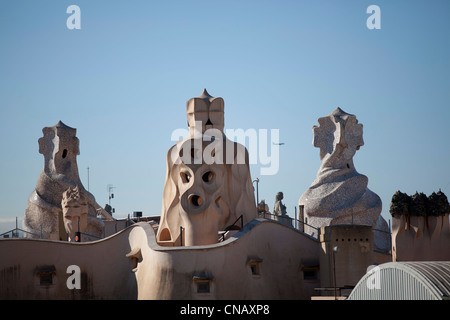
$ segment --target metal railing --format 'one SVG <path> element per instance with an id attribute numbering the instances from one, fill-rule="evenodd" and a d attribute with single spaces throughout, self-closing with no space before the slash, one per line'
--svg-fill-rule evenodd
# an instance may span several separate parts
<path id="1" fill-rule="evenodd" d="M 243 215 L 240 215 L 234 222 L 223 230 L 222 233 L 221 237 L 219 237 L 218 241 L 225 241 L 225 236 L 227 232 L 233 229 L 236 224 L 239 220 L 241 221 L 241 225 L 239 230 L 242 230 L 243 226 Z"/>
<path id="2" fill-rule="evenodd" d="M 40 234 L 38 234 L 25 230 L 22 229 L 18 227 L 18 219 L 16 216 L 16 227 L 13 229 L 8 231 L 1 234 L 0 233 L 0 237 L 5 238 L 10 238 L 4 236 L 7 235 L 10 233 L 11 233 L 11 238 L 19 238 L 19 232 L 25 233 L 33 235 L 42 239 L 42 229 Z"/>
<path id="3" fill-rule="evenodd" d="M 318 239 L 320 234 L 320 229 L 311 225 L 304 221 L 289 217 L 290 216 L 284 215 L 286 216 L 276 215 L 264 211 L 259 214 L 259 215 L 265 219 L 276 221 L 281 223 L 284 224 L 283 222 L 288 221 L 290 222 L 290 226 L 311 237 Z M 308 231 L 305 230 L 308 229 Z M 306 226 L 307 228 L 304 227 Z"/>
<path id="4" fill-rule="evenodd" d="M 92 238 L 99 239 L 103 239 L 103 237 L 98 236 L 90 234 L 83 232 L 78 232 L 82 235 L 84 235 Z"/>
<path id="5" fill-rule="evenodd" d="M 42 227 L 41 225 L 41 230 L 39 234 L 37 233 L 24 230 L 18 227 L 18 219 L 16 216 L 16 227 L 13 229 L 0 234 L 0 238 L 24 238 L 24 236 L 20 237 L 20 231 L 24 234 L 29 234 L 34 236 L 37 238 L 41 239 L 48 238 L 48 233 L 42 231 Z M 97 239 L 101 239 L 104 237 L 94 235 L 87 233 L 78 231 L 80 234 L 88 237 Z M 67 233 L 67 239 L 69 239 L 69 233 Z M 7 235 L 11 234 L 11 237 L 7 236 Z M 6 235 L 7 237 L 4 236 Z M 69 241 L 72 242 L 74 241 Z"/>

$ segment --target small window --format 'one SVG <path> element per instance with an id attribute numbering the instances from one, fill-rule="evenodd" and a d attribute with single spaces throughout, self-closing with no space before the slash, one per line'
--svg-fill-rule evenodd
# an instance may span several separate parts
<path id="1" fill-rule="evenodd" d="M 213 277 L 211 273 L 206 271 L 203 271 L 199 272 L 195 272 L 193 276 L 193 288 L 192 286 L 193 293 L 204 295 L 209 295 L 213 290 Z"/>
<path id="2" fill-rule="evenodd" d="M 52 285 L 53 283 L 53 277 L 52 273 L 41 273 L 39 276 L 40 281 L 40 285 L 44 286 L 48 285 Z"/>
<path id="3" fill-rule="evenodd" d="M 43 265 L 45 266 L 40 266 L 36 267 L 35 272 L 35 284 L 37 285 L 46 286 L 50 286 L 55 284 L 55 280 L 53 276 L 56 274 L 56 270 L 54 266 L 52 265 Z"/>
<path id="4" fill-rule="evenodd" d="M 317 274 L 316 270 L 310 269 L 305 269 L 303 272 L 303 279 L 306 280 L 316 280 L 317 278 Z"/>
<path id="5" fill-rule="evenodd" d="M 303 280 L 309 282 L 317 282 L 319 279 L 319 269 L 320 271 L 319 265 L 316 265 L 316 262 L 308 261 L 306 261 L 302 267 L 301 270 L 303 273 Z"/>
<path id="6" fill-rule="evenodd" d="M 251 265 L 250 263 L 250 268 L 253 276 L 257 276 L 260 275 L 259 268 L 259 264 L 257 263 L 252 263 Z"/>
<path id="7" fill-rule="evenodd" d="M 250 268 L 251 274 L 254 279 L 256 279 L 260 278 L 261 274 L 261 267 L 262 259 L 255 257 L 251 257 L 253 258 L 248 258 L 247 262 L 247 266 Z"/>
<path id="8" fill-rule="evenodd" d="M 210 293 L 210 281 L 208 280 L 205 280 L 201 281 L 197 281 L 197 293 Z"/>

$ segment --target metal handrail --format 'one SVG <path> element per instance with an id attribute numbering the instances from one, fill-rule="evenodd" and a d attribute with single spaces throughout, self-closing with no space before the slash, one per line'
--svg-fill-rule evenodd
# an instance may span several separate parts
<path id="1" fill-rule="evenodd" d="M 14 228 L 14 229 L 8 231 L 1 234 L 0 233 L 0 237 L 1 237 L 7 234 L 12 233 L 12 235 L 14 231 L 20 231 L 24 233 L 33 234 L 31 235 L 38 236 L 40 239 L 41 237 L 41 235 L 31 232 L 18 228 Z"/>
<path id="2" fill-rule="evenodd" d="M 41 229 L 41 234 L 37 234 L 29 231 L 18 228 L 18 219 L 16 216 L 16 228 L 13 229 L 8 231 L 1 234 L 0 233 L 0 237 L 5 235 L 9 233 L 12 233 L 10 234 L 14 235 L 14 231 L 21 231 L 21 232 L 30 234 L 36 236 L 40 238 L 42 238 L 42 231 Z M 42 225 L 41 228 L 42 230 Z"/>
<path id="3" fill-rule="evenodd" d="M 232 223 L 234 224 L 232 224 L 226 228 L 225 229 L 224 231 L 226 232 L 230 230 L 231 230 L 232 227 L 240 220 L 241 220 L 241 227 L 240 227 L 242 230 L 243 226 L 243 215 L 241 215 Z"/>
<path id="4" fill-rule="evenodd" d="M 41 239 L 43 239 L 43 233 L 41 229 L 41 233 L 39 234 L 18 228 L 18 224 L 17 217 L 16 218 L 16 228 L 0 234 L 0 237 L 2 237 L 7 234 L 12 233 L 10 234 L 14 235 L 15 231 L 21 231 L 19 232 L 30 234 L 40 238 Z M 80 234 L 98 239 L 102 239 L 103 237 L 98 236 L 83 232 L 80 232 Z M 42 227 L 40 228 L 42 229 Z"/>
<path id="5" fill-rule="evenodd" d="M 225 241 L 225 234 L 233 228 L 238 221 L 241 220 L 241 225 L 240 229 L 243 229 L 243 215 L 240 215 L 234 222 L 223 230 L 223 234 L 221 235 L 222 241 Z M 220 237 L 219 240 L 220 242 Z"/>
<path id="6" fill-rule="evenodd" d="M 90 234 L 84 232 L 80 232 L 81 235 L 86 235 L 84 236 L 92 237 L 98 239 L 103 239 L 102 237 Z"/>
<path id="7" fill-rule="evenodd" d="M 302 227 L 307 226 L 317 231 L 317 237 L 313 235 L 308 235 L 310 236 L 317 239 L 319 238 L 320 230 L 320 229 L 305 222 L 291 217 L 286 215 L 287 216 L 281 216 L 277 215 L 267 212 L 263 211 L 265 212 L 260 213 L 260 215 L 263 215 L 263 218 L 271 220 L 276 220 L 271 218 L 266 218 L 266 214 L 267 215 L 275 217 L 282 217 L 286 219 L 291 219 L 289 220 L 297 222 L 297 226 L 298 226 L 298 222 L 302 224 L 304 226 Z M 309 234 L 301 230 L 297 227 L 293 226 L 293 228 L 298 230 L 303 233 L 307 234 Z"/>

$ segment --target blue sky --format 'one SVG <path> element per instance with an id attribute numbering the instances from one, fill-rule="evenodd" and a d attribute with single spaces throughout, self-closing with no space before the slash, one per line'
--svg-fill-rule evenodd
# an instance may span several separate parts
<path id="1" fill-rule="evenodd" d="M 81 152 L 78 158 L 79 175 L 87 189 L 87 166 L 90 170 L 89 188 L 101 206 L 108 202 L 107 184 L 113 184 L 116 197 L 111 202 L 120 218 L 134 211 L 143 211 L 145 215 L 160 215 L 166 152 L 174 143 L 170 138 L 173 130 L 186 127 L 185 102 L 206 88 L 211 95 L 225 99 L 225 126 L 230 129 L 280 129 L 280 168 L 277 175 L 259 176 L 259 165 L 251 165 L 252 178 L 260 177 L 259 196 L 273 208 L 275 194 L 282 190 L 289 215 L 293 216 L 298 199 L 314 180 L 320 165 L 319 150 L 312 146 L 312 127 L 319 117 L 327 115 L 337 107 L 355 115 L 364 126 L 364 145 L 354 156 L 355 169 L 369 177 L 369 188 L 380 196 L 383 202 L 383 216 L 389 220 L 389 202 L 397 189 L 412 194 L 417 190 L 429 194 L 440 189 L 450 196 L 449 142 L 450 132 L 450 2 L 445 0 L 421 1 L 299 1 L 49 1 L 3 0 L 0 6 L 0 222 L 16 217 L 23 217 L 29 195 L 32 191 L 43 168 L 43 156 L 37 152 L 43 127 L 55 125 L 59 120 L 77 129 Z M 377 4 L 381 10 L 381 30 L 369 30 L 366 26 L 367 6 Z M 74 3 L 81 8 L 81 30 L 68 30 L 66 8 Z"/>

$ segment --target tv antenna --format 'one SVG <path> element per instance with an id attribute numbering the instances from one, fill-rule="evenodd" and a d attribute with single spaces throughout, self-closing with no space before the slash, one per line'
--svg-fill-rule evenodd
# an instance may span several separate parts
<path id="1" fill-rule="evenodd" d="M 115 198 L 114 197 L 113 189 L 115 188 L 117 188 L 112 185 L 112 184 L 108 184 L 107 186 L 109 197 L 109 205 L 111 205 L 111 199 Z"/>
<path id="2" fill-rule="evenodd" d="M 89 173 L 90 169 L 90 168 L 88 165 L 87 170 L 87 175 L 88 189 L 87 189 L 89 192 L 89 183 L 90 185 L 89 177 L 90 179 L 89 175 L 90 171 Z"/>

